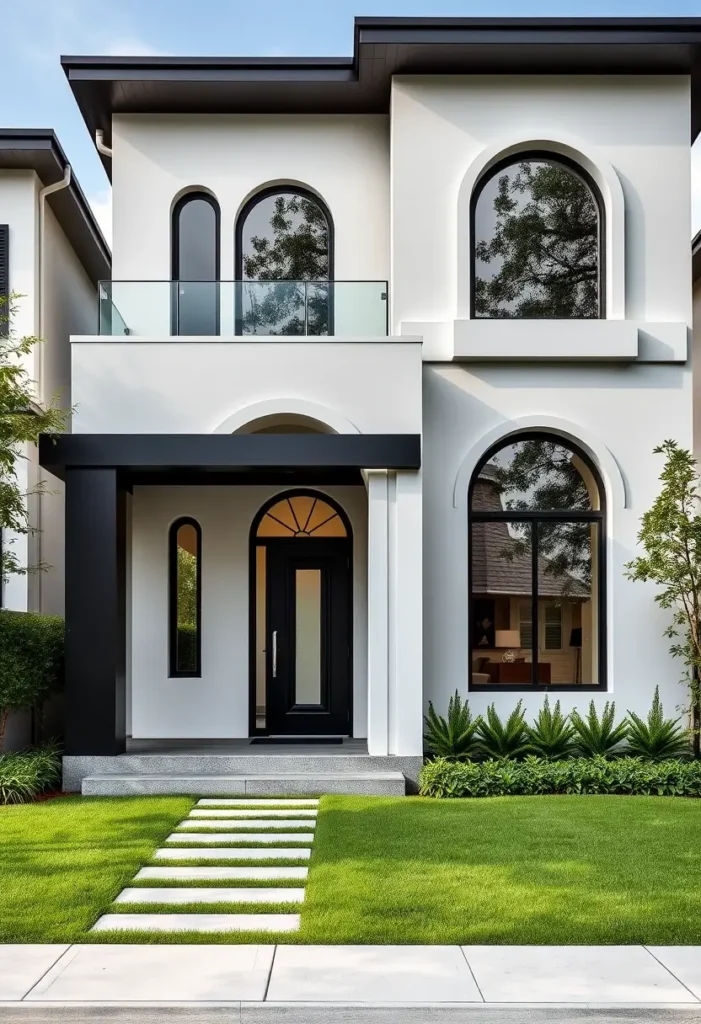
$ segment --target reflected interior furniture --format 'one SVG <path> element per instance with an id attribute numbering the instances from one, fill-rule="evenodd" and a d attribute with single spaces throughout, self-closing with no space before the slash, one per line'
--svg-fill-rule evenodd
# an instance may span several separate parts
<path id="1" fill-rule="evenodd" d="M 483 668 L 483 673 L 487 675 L 490 684 L 530 684 L 532 680 L 532 662 L 488 662 Z M 543 684 L 551 684 L 551 665 L 546 662 L 538 662 L 538 683 Z"/>

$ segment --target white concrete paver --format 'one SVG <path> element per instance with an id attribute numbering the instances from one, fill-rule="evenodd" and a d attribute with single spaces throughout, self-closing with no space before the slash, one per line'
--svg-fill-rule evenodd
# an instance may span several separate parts
<path id="1" fill-rule="evenodd" d="M 154 854 L 154 859 L 185 860 L 189 859 L 238 860 L 264 860 L 275 859 L 290 860 L 309 859 L 311 855 L 311 848 L 287 848 L 273 849 L 264 847 L 254 848 L 231 847 L 217 848 L 203 847 L 197 848 L 180 848 L 172 847 L 157 849 Z"/>
<path id="2" fill-rule="evenodd" d="M 481 996 L 460 948 L 455 946 L 278 946 L 268 989 L 267 999 L 276 1002 L 301 1001 L 370 1002 L 481 1002 Z"/>
<path id="3" fill-rule="evenodd" d="M 69 948 L 69 944 L 0 944 L 0 1000 L 21 1000 L 25 995 Z"/>
<path id="4" fill-rule="evenodd" d="M 304 881 L 308 876 L 308 868 L 301 866 L 191 866 L 187 867 L 173 866 L 153 866 L 141 868 L 135 876 L 136 880 L 171 880 L 175 881 L 206 880 L 234 880 L 265 881 L 289 879 Z"/>
<path id="5" fill-rule="evenodd" d="M 691 1001 L 690 993 L 641 946 L 577 946 L 555 947 L 521 946 L 464 946 L 463 951 L 485 1000 L 489 1002 L 568 1003 L 670 1003 Z"/>
<path id="6" fill-rule="evenodd" d="M 282 798 L 278 799 L 268 798 L 203 798 L 198 800 L 197 806 L 205 807 L 209 806 L 232 807 L 257 807 L 261 806 L 278 807 L 319 807 L 319 798 Z"/>
<path id="7" fill-rule="evenodd" d="M 185 913 L 130 914 L 104 914 L 92 928 L 92 932 L 120 930 L 152 932 L 173 932 L 188 931 L 211 932 L 247 931 L 286 932 L 297 931 L 300 926 L 300 918 L 298 914 L 238 914 L 216 913 L 209 914 Z"/>
<path id="8" fill-rule="evenodd" d="M 653 956 L 699 999 L 701 1000 L 701 949 L 697 946 L 648 946 L 647 948 Z"/>
<path id="9" fill-rule="evenodd" d="M 285 810 L 266 807 L 262 807 L 259 811 L 252 807 L 248 809 L 226 808 L 203 808 L 196 806 L 189 813 L 189 818 L 241 818 L 252 820 L 263 818 L 279 817 L 287 819 L 291 816 L 298 818 L 317 818 L 318 811 L 304 808 L 294 807 Z"/>
<path id="10" fill-rule="evenodd" d="M 314 833 L 224 833 L 216 832 L 211 834 L 203 833 L 175 832 L 167 837 L 166 842 L 171 843 L 211 843 L 236 842 L 261 843 L 272 844 L 282 842 L 312 843 L 314 839 Z"/>
<path id="11" fill-rule="evenodd" d="M 145 903 L 179 905 L 191 903 L 303 903 L 305 890 L 301 888 L 282 888 L 262 887 L 248 888 L 196 887 L 192 888 L 184 887 L 165 888 L 134 887 L 124 889 L 115 900 L 116 903 Z"/>
<path id="12" fill-rule="evenodd" d="M 197 829 L 220 830 L 233 829 L 237 830 L 250 829 L 267 829 L 278 830 L 296 828 L 314 829 L 316 825 L 315 821 L 291 819 L 259 819 L 255 818 L 239 819 L 220 819 L 211 820 L 199 818 L 189 818 L 184 820 L 178 825 L 178 829 Z"/>
<path id="13" fill-rule="evenodd" d="M 75 945 L 29 994 L 28 1000 L 59 1001 L 166 1001 L 260 1000 L 264 998 L 275 947 L 270 945 L 165 945 L 98 944 L 94 945 Z"/>

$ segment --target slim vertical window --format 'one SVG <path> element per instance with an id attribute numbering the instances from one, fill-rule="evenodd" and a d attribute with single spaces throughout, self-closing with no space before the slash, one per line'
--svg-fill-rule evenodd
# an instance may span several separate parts
<path id="1" fill-rule="evenodd" d="M 181 518 L 171 525 L 169 539 L 169 604 L 170 662 L 169 677 L 199 677 L 201 673 L 201 566 L 202 542 L 200 525 L 193 519 Z"/>
<path id="2" fill-rule="evenodd" d="M 208 336 L 219 335 L 220 209 L 215 199 L 207 193 L 187 193 L 176 205 L 173 211 L 172 230 L 172 334 L 183 336 L 201 335 Z"/>
<path id="3" fill-rule="evenodd" d="M 479 464 L 471 480 L 469 505 L 470 683 L 472 688 L 576 687 L 605 688 L 605 561 L 603 487 L 597 470 L 584 453 L 556 435 L 533 433 L 517 435 L 493 447 Z"/>

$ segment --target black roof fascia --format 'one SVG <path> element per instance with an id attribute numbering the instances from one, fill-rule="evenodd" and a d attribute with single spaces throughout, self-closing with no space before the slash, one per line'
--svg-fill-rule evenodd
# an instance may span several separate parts
<path id="1" fill-rule="evenodd" d="M 129 477 L 146 473 L 170 482 L 175 471 L 191 479 L 200 474 L 243 474 L 258 471 L 286 473 L 291 470 L 322 471 L 373 469 L 418 470 L 421 463 L 421 439 L 419 434 L 280 434 L 211 434 L 65 434 L 57 436 L 42 435 L 39 444 L 39 462 L 45 469 L 62 479 L 67 468 L 80 469 L 115 468 Z"/>
<path id="2" fill-rule="evenodd" d="M 111 253 L 72 168 L 70 186 L 48 196 L 47 201 L 85 270 L 94 283 L 111 276 Z M 0 128 L 0 169 L 30 169 L 35 171 L 43 186 L 54 184 L 62 179 L 69 162 L 53 129 Z"/>
<path id="3" fill-rule="evenodd" d="M 393 74 L 692 74 L 696 80 L 701 62 L 701 18 L 359 18 L 354 19 L 354 56 L 322 58 L 266 57 L 134 57 L 66 56 L 60 59 L 91 136 L 101 128 L 109 144 L 113 113 L 387 113 Z M 692 92 L 692 138 L 701 130 L 701 100 L 694 80 Z M 102 160 L 109 174 L 109 158 Z"/>

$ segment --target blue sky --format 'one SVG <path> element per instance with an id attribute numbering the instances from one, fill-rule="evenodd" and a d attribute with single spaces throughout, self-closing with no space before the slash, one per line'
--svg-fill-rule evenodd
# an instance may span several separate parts
<path id="1" fill-rule="evenodd" d="M 59 54 L 85 54 L 320 55 L 351 55 L 354 15 L 553 16 L 701 16 L 701 0 L 475 0 L 258 0 L 32 0 L 0 0 L 0 22 L 5 43 L 3 55 L 3 88 L 0 92 L 0 122 L 5 126 L 54 128 L 93 207 L 108 232 L 110 202 L 109 185 L 59 65 Z M 694 150 L 694 229 L 701 227 L 701 146 Z"/>

